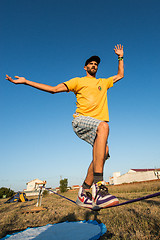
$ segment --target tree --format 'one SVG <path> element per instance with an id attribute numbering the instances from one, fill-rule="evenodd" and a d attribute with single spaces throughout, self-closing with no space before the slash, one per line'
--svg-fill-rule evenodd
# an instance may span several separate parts
<path id="1" fill-rule="evenodd" d="M 61 179 L 60 182 L 60 191 L 62 192 L 66 192 L 67 190 L 68 183 L 68 179 L 64 178 L 66 179 Z"/>
<path id="2" fill-rule="evenodd" d="M 1 187 L 0 190 L 0 198 L 3 198 L 3 195 L 6 195 L 7 199 L 9 197 L 11 197 L 16 193 L 14 191 L 9 188 Z"/>

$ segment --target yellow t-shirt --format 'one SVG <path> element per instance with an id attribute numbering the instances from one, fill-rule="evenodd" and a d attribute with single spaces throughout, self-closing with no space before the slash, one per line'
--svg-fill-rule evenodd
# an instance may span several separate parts
<path id="1" fill-rule="evenodd" d="M 71 91 L 75 93 L 77 100 L 76 104 L 77 106 L 76 113 L 74 117 L 78 115 L 88 116 L 104 121 L 109 121 L 108 105 L 107 98 L 107 90 L 111 87 L 113 86 L 113 77 L 107 78 L 108 79 L 101 78 L 97 79 L 92 77 L 83 77 L 81 78 L 77 77 L 63 83 L 68 87 L 68 91 Z"/>

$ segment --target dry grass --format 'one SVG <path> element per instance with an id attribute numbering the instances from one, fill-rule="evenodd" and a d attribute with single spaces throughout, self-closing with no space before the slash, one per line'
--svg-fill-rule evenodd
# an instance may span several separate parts
<path id="1" fill-rule="evenodd" d="M 92 220 L 96 220 L 105 224 L 107 228 L 107 233 L 99 239 L 101 240 L 108 239 L 116 240 L 120 239 L 125 240 L 133 239 L 146 240 L 156 240 L 160 239 L 160 216 L 159 212 L 160 208 L 160 197 L 157 197 L 139 202 L 126 205 L 114 208 L 101 210 L 100 212 L 93 212 L 84 208 L 81 208 L 70 202 L 57 196 L 52 194 L 43 198 L 42 205 L 45 209 L 44 211 L 26 213 L 30 210 L 34 208 L 38 198 L 33 198 L 29 201 L 24 203 L 16 203 L 4 204 L 5 200 L 0 198 L 0 237 L 4 237 L 8 233 L 22 230 L 28 227 L 34 227 L 66 221 Z M 160 189 L 160 180 L 155 182 L 129 184 L 118 186 L 110 186 L 109 189 L 110 193 L 113 193 L 119 198 L 120 202 L 154 193 Z M 69 198 L 75 200 L 77 196 L 77 191 L 70 191 L 64 194 Z"/>

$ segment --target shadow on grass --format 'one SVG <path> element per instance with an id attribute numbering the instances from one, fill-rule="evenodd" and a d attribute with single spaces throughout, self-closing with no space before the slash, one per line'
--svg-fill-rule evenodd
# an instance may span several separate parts
<path id="1" fill-rule="evenodd" d="M 155 235 L 153 236 L 159 236 L 159 222 L 151 216 L 151 212 L 150 208 L 148 208 L 144 210 L 143 213 L 143 214 L 138 212 L 138 210 L 134 209 L 127 209 L 127 211 L 131 213 L 134 217 L 135 219 L 139 219 L 141 222 L 140 218 L 141 220 L 143 216 L 143 220 L 144 218 L 146 222 L 147 223 L 149 224 L 151 233 Z M 160 238 L 156 238 L 154 239 L 158 239 Z"/>
<path id="2" fill-rule="evenodd" d="M 155 205 L 160 207 L 160 202 L 159 202 L 155 200 L 143 200 L 143 202 L 145 202 L 151 205 Z"/>
<path id="3" fill-rule="evenodd" d="M 84 219 L 87 221 L 90 220 L 91 217 L 94 216 L 94 219 L 92 220 L 96 220 L 99 224 L 100 223 L 102 222 L 98 219 L 97 215 L 98 217 L 99 213 L 98 211 L 86 211 Z M 63 222 L 67 221 L 70 222 L 75 221 L 79 221 L 76 216 L 75 213 L 71 213 L 67 215 L 60 219 L 59 222 Z"/>
<path id="4" fill-rule="evenodd" d="M 75 213 L 71 213 L 61 218 L 58 222 L 59 223 L 66 222 L 66 221 L 70 222 L 77 221 L 77 219 Z"/>

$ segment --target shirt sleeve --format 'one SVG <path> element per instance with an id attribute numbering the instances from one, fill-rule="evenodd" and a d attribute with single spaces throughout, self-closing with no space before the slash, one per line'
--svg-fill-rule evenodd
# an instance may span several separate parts
<path id="1" fill-rule="evenodd" d="M 112 86 L 113 88 L 113 77 L 108 77 L 110 78 L 105 79 L 107 84 L 107 89 L 111 88 Z"/>
<path id="2" fill-rule="evenodd" d="M 72 92 L 76 93 L 77 90 L 78 78 L 75 78 L 71 79 L 68 81 L 62 83 L 65 84 L 68 89 L 68 91 L 72 91 Z"/>

